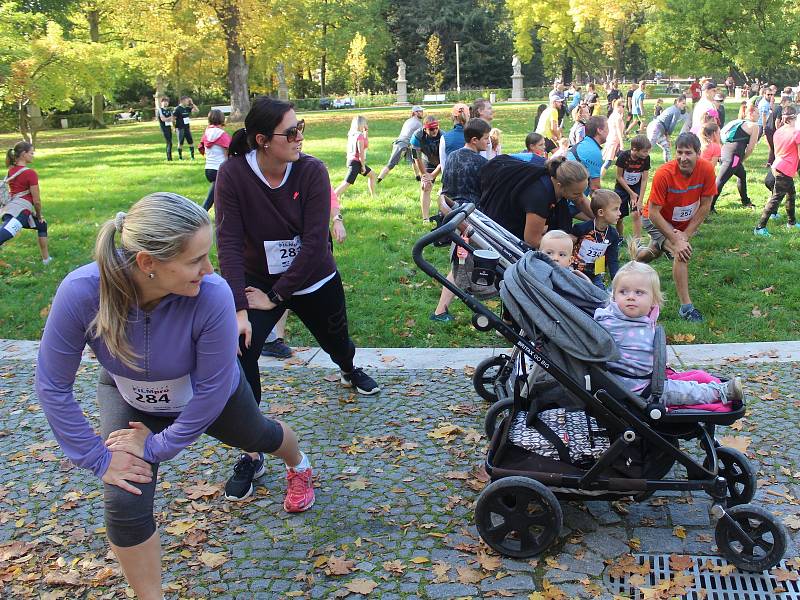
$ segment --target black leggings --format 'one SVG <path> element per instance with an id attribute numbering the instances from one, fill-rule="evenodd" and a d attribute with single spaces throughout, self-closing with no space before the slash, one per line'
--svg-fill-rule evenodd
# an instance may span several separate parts
<path id="1" fill-rule="evenodd" d="M 15 237 L 21 229 L 36 229 L 38 233 L 38 237 L 45 238 L 49 235 L 46 221 L 40 220 L 33 216 L 26 210 L 16 217 L 12 217 L 12 215 L 7 213 L 3 215 L 0 224 L 0 245 Z M 34 225 L 29 224 L 32 219 Z"/>
<path id="2" fill-rule="evenodd" d="M 177 128 L 178 140 L 179 149 L 178 147 L 179 157 L 182 157 L 182 153 L 183 149 L 184 141 L 188 143 L 191 157 L 194 158 L 194 151 L 193 140 L 190 128 L 188 126 Z"/>
<path id="3" fill-rule="evenodd" d="M 166 142 L 166 152 L 167 160 L 170 161 L 172 160 L 172 144 L 173 146 L 172 138 L 172 127 L 161 127 L 162 134 Z"/>
<path id="4" fill-rule="evenodd" d="M 776 213 L 779 205 L 785 196 L 787 199 L 786 205 L 787 223 L 790 225 L 794 225 L 796 221 L 795 216 L 795 207 L 796 191 L 793 177 L 789 177 L 779 172 L 775 177 L 775 182 L 772 193 L 763 210 L 759 221 L 758 228 L 765 228 L 771 214 Z"/>
<path id="5" fill-rule="evenodd" d="M 731 177 L 735 175 L 737 178 L 737 185 L 739 194 L 742 204 L 746 206 L 751 204 L 747 192 L 746 172 L 744 166 L 744 153 L 749 141 L 744 140 L 735 142 L 726 142 L 722 147 L 720 163 L 720 170 L 716 181 L 717 193 L 712 203 L 712 209 L 715 205 L 717 200 L 721 194 L 724 186 Z"/>
<path id="6" fill-rule="evenodd" d="M 283 429 L 279 423 L 263 415 L 255 401 L 251 390 L 240 368 L 240 381 L 221 413 L 205 433 L 228 445 L 250 452 L 261 452 L 272 453 L 279 449 L 283 441 Z M 153 504 L 159 463 L 152 463 L 152 482 L 145 484 L 129 482 L 141 490 L 142 495 L 135 495 L 115 485 L 104 483 L 105 521 L 108 538 L 116 546 L 129 547 L 141 544 L 152 536 L 156 529 L 153 513 Z M 172 424 L 175 418 L 157 416 L 137 410 L 123 399 L 110 375 L 103 369 L 100 374 L 97 389 L 97 399 L 100 410 L 101 435 L 104 440 L 114 431 L 127 428 L 130 421 L 143 422 L 155 435 Z"/>
<path id="7" fill-rule="evenodd" d="M 304 324 L 322 348 L 342 371 L 349 373 L 354 367 L 355 346 L 349 335 L 344 291 L 338 271 L 331 280 L 312 293 L 301 295 L 294 295 L 280 305 L 270 311 L 248 309 L 248 318 L 253 329 L 250 348 L 244 348 L 244 338 L 240 337 L 241 362 L 246 376 L 257 402 L 261 401 L 261 388 L 258 361 L 265 340 L 286 309 L 292 310 Z M 265 292 L 272 288 L 246 274 L 246 284 L 260 289 Z"/>
<path id="8" fill-rule="evenodd" d="M 216 169 L 205 169 L 205 174 L 207 179 L 210 183 L 210 185 L 206 200 L 205 201 L 203 207 L 207 212 L 211 207 L 214 201 L 214 197 L 215 181 L 217 176 L 218 170 Z"/>

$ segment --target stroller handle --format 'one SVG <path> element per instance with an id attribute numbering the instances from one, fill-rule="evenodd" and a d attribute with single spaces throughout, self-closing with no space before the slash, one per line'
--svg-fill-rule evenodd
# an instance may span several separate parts
<path id="1" fill-rule="evenodd" d="M 436 268 L 423 257 L 423 252 L 426 247 L 448 236 L 457 230 L 464 221 L 475 209 L 474 203 L 465 203 L 446 215 L 441 225 L 435 229 L 424 235 L 414 244 L 412 251 L 412 256 L 415 263 L 419 268 L 429 276 L 441 283 L 446 282 L 446 278 L 441 275 Z"/>

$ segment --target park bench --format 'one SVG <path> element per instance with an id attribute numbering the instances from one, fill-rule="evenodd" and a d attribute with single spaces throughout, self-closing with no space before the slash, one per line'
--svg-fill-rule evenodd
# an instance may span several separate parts
<path id="1" fill-rule="evenodd" d="M 423 98 L 423 103 L 441 103 L 445 102 L 446 94 L 426 94 Z"/>
<path id="2" fill-rule="evenodd" d="M 231 113 L 231 106 L 229 105 L 225 105 L 223 106 L 213 106 L 212 105 L 211 110 L 220 110 L 223 114 L 228 115 L 232 114 Z"/>
<path id="3" fill-rule="evenodd" d="M 134 112 L 133 114 L 129 112 L 116 113 L 114 117 L 116 123 L 133 122 L 141 122 L 141 112 Z"/>

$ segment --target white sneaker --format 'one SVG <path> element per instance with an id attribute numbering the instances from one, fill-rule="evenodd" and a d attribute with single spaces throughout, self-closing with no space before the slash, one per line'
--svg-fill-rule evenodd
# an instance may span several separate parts
<path id="1" fill-rule="evenodd" d="M 48 265 L 52 262 L 53 258 L 54 257 L 50 256 L 46 259 L 43 259 L 42 261 L 43 265 Z"/>

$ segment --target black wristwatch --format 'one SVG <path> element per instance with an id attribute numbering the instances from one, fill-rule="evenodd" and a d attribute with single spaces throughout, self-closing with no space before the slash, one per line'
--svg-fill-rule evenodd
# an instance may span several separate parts
<path id="1" fill-rule="evenodd" d="M 282 304 L 283 300 L 279 294 L 272 289 L 270 289 L 266 294 L 270 301 L 276 305 Z"/>

